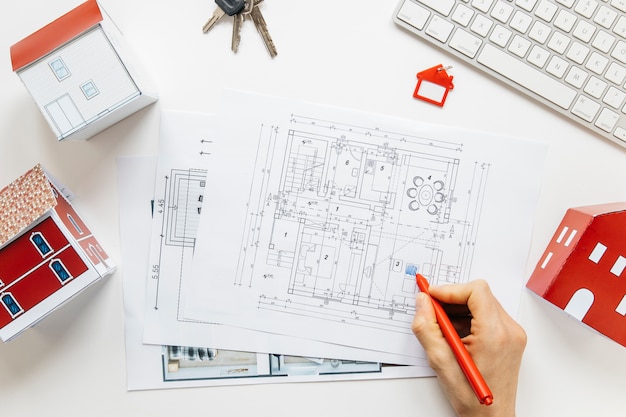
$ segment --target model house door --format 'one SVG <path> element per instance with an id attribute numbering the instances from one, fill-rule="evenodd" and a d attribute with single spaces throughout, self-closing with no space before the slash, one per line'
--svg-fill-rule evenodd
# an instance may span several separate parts
<path id="1" fill-rule="evenodd" d="M 52 121 L 59 131 L 59 136 L 63 136 L 84 124 L 85 121 L 71 97 L 67 94 L 45 106 L 46 110 Z"/>

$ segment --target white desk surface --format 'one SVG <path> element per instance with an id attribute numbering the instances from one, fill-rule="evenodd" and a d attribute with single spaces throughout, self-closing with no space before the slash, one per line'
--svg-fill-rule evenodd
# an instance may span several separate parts
<path id="1" fill-rule="evenodd" d="M 8 47 L 79 4 L 79 0 L 23 0 L 3 3 L 0 18 L 0 168 L 0 184 L 5 185 L 40 161 L 77 194 L 77 205 L 121 267 L 115 275 L 91 289 L 12 342 L 0 345 L 0 408 L 5 416 L 144 416 L 187 415 L 249 415 L 454 416 L 434 378 L 352 382 L 288 384 L 133 392 L 126 392 L 122 287 L 123 260 L 120 256 L 116 157 L 122 155 L 152 155 L 157 153 L 159 116 L 161 109 L 218 112 L 217 93 L 223 86 L 456 126 L 493 131 L 541 141 L 550 145 L 527 268 L 530 275 L 567 207 L 626 200 L 626 150 L 593 135 L 396 27 L 391 18 L 397 0 L 266 0 L 261 8 L 280 54 L 271 60 L 251 22 L 245 22 L 239 54 L 230 52 L 231 22 L 222 22 L 205 36 L 200 29 L 216 7 L 212 0 L 167 1 L 163 0 L 101 0 L 157 84 L 160 101 L 87 141 L 58 143 L 18 77 L 12 72 Z M 522 365 L 518 401 L 518 416 L 622 416 L 626 409 L 626 349 L 580 325 L 524 290 L 518 319 L 528 333 L 529 340 Z M 440 63 L 453 66 L 455 87 L 443 109 L 412 99 L 416 72 Z"/>

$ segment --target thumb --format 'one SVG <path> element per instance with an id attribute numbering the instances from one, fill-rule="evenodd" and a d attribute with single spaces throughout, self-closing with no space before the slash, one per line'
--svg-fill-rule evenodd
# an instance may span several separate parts
<path id="1" fill-rule="evenodd" d="M 443 374 L 445 380 L 452 380 L 462 374 L 453 353 L 446 340 L 437 321 L 431 298 L 427 293 L 419 292 L 416 297 L 416 310 L 412 325 L 413 332 L 424 349 L 430 365 L 437 373 L 441 378 Z M 445 371 L 446 369 L 450 370 L 452 366 L 453 371 Z"/>
<path id="2" fill-rule="evenodd" d="M 412 324 L 412 330 L 427 353 L 430 351 L 437 351 L 443 347 L 447 350 L 447 343 L 444 338 L 436 319 L 434 309 L 429 295 L 423 292 L 419 292 L 416 297 L 416 309 L 414 318 Z"/>

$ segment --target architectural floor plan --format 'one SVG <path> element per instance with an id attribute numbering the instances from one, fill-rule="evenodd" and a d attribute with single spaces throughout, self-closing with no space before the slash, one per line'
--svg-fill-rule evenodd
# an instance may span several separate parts
<path id="1" fill-rule="evenodd" d="M 418 138 L 336 124 L 324 126 L 325 122 L 293 115 L 285 141 L 280 143 L 279 132 L 272 128 L 263 132 L 252 184 L 235 284 L 253 286 L 255 280 L 285 277 L 286 290 L 283 297 L 269 297 L 261 292 L 258 302 L 259 308 L 310 315 L 323 319 L 357 323 L 361 326 L 387 327 L 396 325 L 407 330 L 414 311 L 415 277 L 405 274 L 407 267 L 414 266 L 435 283 L 455 283 L 468 281 L 481 215 L 481 209 L 489 173 L 489 164 L 473 163 L 461 168 L 462 144 L 423 145 Z M 272 165 L 277 159 L 283 162 L 277 167 Z M 327 129 L 325 134 L 315 133 Z"/>
<path id="2" fill-rule="evenodd" d="M 187 318 L 213 317 L 225 324 L 418 358 L 423 354 L 410 329 L 416 291 L 415 278 L 404 271 L 417 269 L 433 284 L 458 283 L 508 267 L 500 261 L 524 265 L 527 251 L 506 252 L 494 263 L 490 254 L 501 249 L 501 225 L 522 237 L 520 249 L 528 245 L 530 236 L 518 222 L 512 225 L 507 216 L 514 215 L 529 227 L 539 187 L 539 170 L 543 154 L 542 146 L 506 138 L 496 138 L 477 133 L 250 95 L 233 93 L 225 95 L 222 137 L 214 143 L 208 176 L 225 180 L 207 182 L 207 192 L 219 203 L 203 209 L 185 312 Z M 494 285 L 510 296 L 513 311 L 518 305 L 523 271 L 517 271 L 512 284 L 508 274 L 495 279 Z M 228 114 L 250 114 L 243 123 L 228 119 Z"/>

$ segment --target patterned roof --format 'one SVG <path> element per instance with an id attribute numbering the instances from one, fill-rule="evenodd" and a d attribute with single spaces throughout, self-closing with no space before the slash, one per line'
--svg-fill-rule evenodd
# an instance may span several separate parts
<path id="1" fill-rule="evenodd" d="M 57 203 L 53 190 L 42 167 L 39 164 L 24 174 L 0 191 L 0 245 L 3 245 L 14 237 L 49 210 L 54 207 Z"/>

